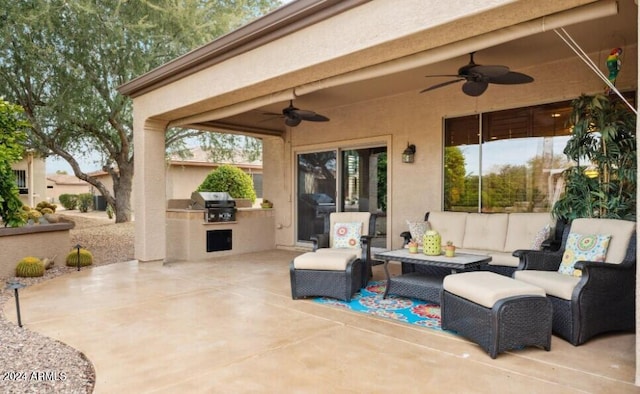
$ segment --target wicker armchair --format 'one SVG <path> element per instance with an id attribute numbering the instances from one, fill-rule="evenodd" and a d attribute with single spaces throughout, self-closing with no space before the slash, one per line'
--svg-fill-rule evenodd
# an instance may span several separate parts
<path id="1" fill-rule="evenodd" d="M 330 229 L 329 233 L 315 235 L 311 237 L 314 252 L 327 253 L 341 253 L 339 252 L 352 253 L 355 251 L 358 257 L 362 262 L 362 273 L 361 277 L 362 283 L 362 287 L 365 287 L 372 276 L 372 266 L 376 263 L 372 261 L 371 248 L 371 241 L 375 233 L 376 219 L 376 215 L 368 212 L 335 212 L 330 214 Z M 335 223 L 344 223 L 347 222 L 362 222 L 360 241 L 361 241 L 361 248 L 357 249 L 344 248 L 335 248 L 333 240 L 333 231 Z"/>
<path id="2" fill-rule="evenodd" d="M 597 334 L 613 331 L 635 331 L 635 319 L 636 222 L 611 219 L 575 219 L 565 230 L 560 249 L 556 251 L 521 251 L 519 269 L 514 273 L 513 278 L 544 288 L 553 306 L 553 332 L 576 346 L 584 343 Z M 561 274 L 558 270 L 566 247 L 567 238 L 570 232 L 581 234 L 608 234 L 612 235 L 604 262 L 578 261 L 574 267 L 583 271 L 580 277 Z"/>

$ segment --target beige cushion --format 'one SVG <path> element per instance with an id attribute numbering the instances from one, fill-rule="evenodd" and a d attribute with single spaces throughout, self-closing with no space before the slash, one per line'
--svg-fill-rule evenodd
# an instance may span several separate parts
<path id="1" fill-rule="evenodd" d="M 549 213 L 512 213 L 509 214 L 506 238 L 503 251 L 508 252 L 512 252 L 519 249 L 530 249 L 532 242 L 539 231 L 546 225 L 553 227 L 554 220 Z"/>
<path id="2" fill-rule="evenodd" d="M 357 249 L 351 248 L 320 248 L 315 251 L 315 253 L 339 253 L 351 255 L 356 255 L 357 259 L 362 257 L 362 248 Z"/>
<path id="3" fill-rule="evenodd" d="M 448 241 L 452 241 L 455 246 L 460 247 L 463 245 L 463 241 L 465 234 L 465 226 L 467 217 L 469 214 L 465 212 L 431 212 L 429 215 L 428 220 L 432 230 L 437 231 L 441 236 L 442 243 L 444 244 Z"/>
<path id="4" fill-rule="evenodd" d="M 464 239 L 462 247 L 472 249 L 481 249 L 497 251 L 503 251 L 507 232 L 508 214 L 497 213 L 493 214 L 470 213 L 466 220 Z"/>
<path id="5" fill-rule="evenodd" d="M 294 259 L 294 269 L 308 269 L 334 271 L 345 271 L 348 263 L 356 259 L 358 257 L 353 253 L 320 253 L 308 252 L 310 253 L 305 253 L 299 256 Z"/>
<path id="6" fill-rule="evenodd" d="M 519 258 L 513 256 L 511 252 L 490 252 L 492 259 L 489 263 L 489 265 L 505 266 L 512 267 L 518 267 L 519 263 Z"/>
<path id="7" fill-rule="evenodd" d="M 620 264 L 624 259 L 630 239 L 636 226 L 636 222 L 614 219 L 598 219 L 580 218 L 572 221 L 570 229 L 571 233 L 576 233 L 584 235 L 593 234 L 602 234 L 611 235 L 606 257 L 606 263 Z"/>
<path id="8" fill-rule="evenodd" d="M 333 244 L 333 230 L 335 227 L 335 223 L 359 222 L 363 223 L 361 230 L 361 235 L 370 235 L 368 232 L 369 226 L 369 222 L 371 217 L 371 213 L 367 212 L 334 212 L 330 214 L 330 219 L 329 244 L 332 248 Z"/>
<path id="9" fill-rule="evenodd" d="M 491 256 L 492 260 L 487 264 L 494 265 L 516 267 L 519 265 L 519 259 L 513 256 L 511 252 L 502 252 L 492 251 L 480 249 L 470 249 L 462 248 L 460 249 L 456 248 L 456 253 L 464 253 L 482 255 L 487 255 Z"/>
<path id="10" fill-rule="evenodd" d="M 514 272 L 514 278 L 521 281 L 543 288 L 547 294 L 553 296 L 567 300 L 571 300 L 573 290 L 580 280 L 580 277 L 561 274 L 556 271 L 523 270 Z"/>
<path id="11" fill-rule="evenodd" d="M 449 275 L 444 278 L 443 285 L 444 290 L 488 308 L 492 308 L 496 302 L 507 297 L 528 295 L 545 297 L 545 292 L 542 288 L 523 282 L 518 281 L 502 275 L 484 271 L 476 271 Z"/>

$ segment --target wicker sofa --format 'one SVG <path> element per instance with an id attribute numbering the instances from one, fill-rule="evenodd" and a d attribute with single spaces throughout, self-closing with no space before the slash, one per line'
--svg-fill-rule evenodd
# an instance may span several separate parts
<path id="1" fill-rule="evenodd" d="M 546 225 L 550 231 L 541 247 L 547 250 L 557 250 L 560 245 L 562 231 L 561 226 L 554 221 L 549 213 L 486 213 L 446 212 L 435 211 L 426 213 L 425 220 L 431 229 L 436 230 L 441 236 L 443 243 L 450 241 L 456 246 L 458 252 L 465 252 L 491 255 L 492 260 L 487 270 L 511 277 L 519 263 L 518 251 L 531 249 L 532 243 Z M 424 269 L 405 264 L 402 268 L 404 273 Z M 405 244 L 412 238 L 411 232 L 402 232 Z M 560 231 L 557 236 L 556 227 Z M 438 272 L 428 272 L 433 275 Z M 442 275 L 449 273 L 442 271 Z"/>

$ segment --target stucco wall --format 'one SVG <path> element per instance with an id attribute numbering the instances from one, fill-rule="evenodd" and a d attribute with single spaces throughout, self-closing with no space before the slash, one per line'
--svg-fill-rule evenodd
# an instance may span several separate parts
<path id="1" fill-rule="evenodd" d="M 195 210 L 173 209 L 168 210 L 166 215 L 167 247 L 166 262 L 207 260 L 211 258 L 253 252 L 271 250 L 274 244 L 274 218 L 272 209 L 258 209 L 251 208 L 238 210 L 235 222 L 204 223 L 204 210 Z M 206 243 L 207 231 L 215 231 L 218 230 L 232 230 L 232 250 L 207 252 Z"/>
<path id="2" fill-rule="evenodd" d="M 25 257 L 30 256 L 41 258 L 55 258 L 55 264 L 64 265 L 67 254 L 71 251 L 71 241 L 69 229 L 74 225 L 69 223 L 29 226 L 17 228 L 0 228 L 0 278 L 7 278 L 15 276 L 15 268 L 19 260 Z"/>

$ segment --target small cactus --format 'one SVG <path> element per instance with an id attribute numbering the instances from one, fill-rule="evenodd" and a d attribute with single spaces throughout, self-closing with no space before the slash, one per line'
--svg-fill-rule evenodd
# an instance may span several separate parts
<path id="1" fill-rule="evenodd" d="M 28 212 L 28 219 L 33 219 L 36 223 L 41 216 L 42 218 L 42 213 L 34 209 Z"/>
<path id="2" fill-rule="evenodd" d="M 43 214 L 48 213 L 55 213 L 57 206 L 54 204 L 50 203 L 46 201 L 42 201 L 37 204 L 35 209 L 39 211 Z M 50 210 L 51 212 L 48 211 Z"/>
<path id="3" fill-rule="evenodd" d="M 41 260 L 36 257 L 29 256 L 24 258 L 19 261 L 16 267 L 16 277 L 39 277 L 43 276 L 45 271 L 45 267 Z"/>
<path id="4" fill-rule="evenodd" d="M 79 251 L 80 251 L 79 255 L 80 259 L 80 266 L 84 267 L 93 264 L 93 257 L 91 253 L 86 249 L 80 248 Z M 70 267 L 76 267 L 78 264 L 78 249 L 73 249 L 67 256 L 66 261 L 66 265 Z"/>
<path id="5" fill-rule="evenodd" d="M 44 208 L 43 208 L 39 211 L 43 214 L 41 215 L 52 214 L 54 213 L 54 210 L 50 208 L 46 207 Z"/>

